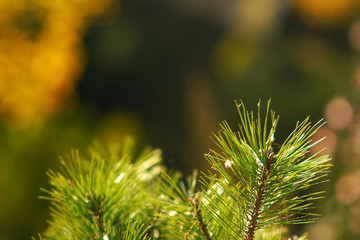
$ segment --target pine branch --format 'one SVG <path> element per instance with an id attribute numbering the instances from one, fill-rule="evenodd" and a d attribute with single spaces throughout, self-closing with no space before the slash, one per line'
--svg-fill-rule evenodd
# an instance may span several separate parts
<path id="1" fill-rule="evenodd" d="M 190 203 L 192 204 L 194 212 L 195 212 L 195 217 L 197 221 L 198 226 L 205 240 L 210 240 L 212 239 L 208 231 L 207 226 L 203 219 L 201 210 L 199 204 L 199 197 L 200 193 L 198 192 L 193 199 L 190 199 Z"/>
<path id="2" fill-rule="evenodd" d="M 270 102 L 268 102 L 264 122 L 260 115 L 260 102 L 258 106 L 258 111 L 257 115 L 246 110 L 242 102 L 237 102 L 240 119 L 239 131 L 234 133 L 225 120 L 221 125 L 221 129 L 218 134 L 214 134 L 214 140 L 222 151 L 221 153 L 211 150 L 209 154 L 205 155 L 211 166 L 219 175 L 210 172 L 206 174 L 202 181 L 204 188 L 203 208 L 208 216 L 207 222 L 212 226 L 213 232 L 217 237 L 237 239 L 253 240 L 257 230 L 269 227 L 278 224 L 305 223 L 315 220 L 306 216 L 317 216 L 310 212 L 312 201 L 321 198 L 322 191 L 300 196 L 295 195 L 318 183 L 318 179 L 325 177 L 331 164 L 328 156 L 316 154 L 308 156 L 309 149 L 316 144 L 311 142 L 311 137 L 324 122 L 320 122 L 312 127 L 308 118 L 296 125 L 295 129 L 281 146 L 280 150 L 276 154 L 273 150 L 274 136 L 279 117 L 269 109 Z"/>
<path id="3" fill-rule="evenodd" d="M 157 206 L 155 212 L 151 221 L 146 232 L 145 236 L 151 237 L 154 233 L 156 223 L 157 224 L 159 216 L 161 212 L 161 207 L 159 206 L 161 205 Z"/>
<path id="4" fill-rule="evenodd" d="M 122 238 L 120 239 L 127 240 L 150 240 L 146 234 L 147 230 L 148 229 L 144 228 L 144 225 L 140 224 L 140 223 L 136 221 L 134 222 L 129 222 L 129 223 L 126 229 L 125 236 Z M 110 240 L 110 238 L 106 239 L 105 238 L 102 240 Z"/>
<path id="5" fill-rule="evenodd" d="M 185 233 L 184 240 L 187 240 L 190 234 L 193 229 L 194 225 L 198 222 L 196 220 L 191 226 L 189 230 Z"/>
<path id="6" fill-rule="evenodd" d="M 221 151 L 210 150 L 205 156 L 213 170 L 203 174 L 200 178 L 201 188 L 197 190 L 197 171 L 183 182 L 183 175 L 177 172 L 166 172 L 160 164 L 160 152 L 148 150 L 138 156 L 134 154 L 129 144 L 125 144 L 119 150 L 109 152 L 97 146 L 90 151 L 90 157 L 82 157 L 74 150 L 68 160 L 62 160 L 64 170 L 59 173 L 52 171 L 48 172 L 52 189 L 43 191 L 48 195 L 42 198 L 50 200 L 52 220 L 49 228 L 42 239 L 47 240 L 68 240 L 72 239 L 135 240 L 210 240 L 214 239 L 275 240 L 282 239 L 282 230 L 278 226 L 284 224 L 297 224 L 315 221 L 317 215 L 311 212 L 315 200 L 322 198 L 324 192 L 304 193 L 310 187 L 320 183 L 320 179 L 325 177 L 331 165 L 329 156 L 317 154 L 309 155 L 309 149 L 319 142 L 312 143 L 311 138 L 324 123 L 322 121 L 312 126 L 308 118 L 296 125 L 294 130 L 281 146 L 278 152 L 274 152 L 275 132 L 279 118 L 271 109 L 268 101 L 264 121 L 260 115 L 260 102 L 258 106 L 258 113 L 248 112 L 242 102 L 236 102 L 240 119 L 239 130 L 234 132 L 226 121 L 220 124 L 221 130 L 212 136 Z M 307 239 L 305 235 L 300 239 Z"/>
<path id="7" fill-rule="evenodd" d="M 123 239 L 127 236 L 133 239 L 150 239 L 146 234 L 149 229 L 142 226 L 147 226 L 151 223 L 151 219 L 157 207 L 149 203 L 147 199 L 156 198 L 160 195 L 158 182 L 155 177 L 162 171 L 159 151 L 144 151 L 141 155 L 133 156 L 130 148 L 126 145 L 118 151 L 108 152 L 99 147 L 91 149 L 91 159 L 80 157 L 79 152 L 73 151 L 69 161 L 62 160 L 64 169 L 61 173 L 49 172 L 52 190 L 43 190 L 49 195 L 42 198 L 51 200 L 52 206 L 52 216 L 51 227 L 45 234 L 44 239 L 74 239 L 74 235 L 80 239 Z M 128 233 L 132 228 L 138 235 Z"/>
<path id="8" fill-rule="evenodd" d="M 162 179 L 163 182 L 161 191 L 163 194 L 155 203 L 162 205 L 162 213 L 159 217 L 159 229 L 163 240 L 171 239 L 177 239 L 181 240 L 186 239 L 202 239 L 203 237 L 199 227 L 200 226 L 197 213 L 201 215 L 201 212 L 197 212 L 199 202 L 196 199 L 195 189 L 196 185 L 197 171 L 195 171 L 191 177 L 190 175 L 186 182 L 182 182 L 182 176 L 178 173 L 168 174 L 164 172 Z"/>
<path id="9" fill-rule="evenodd" d="M 264 196 L 266 188 L 266 184 L 273 166 L 272 162 L 273 160 L 274 154 L 272 148 L 273 147 L 270 147 L 268 153 L 265 170 L 262 174 L 262 177 L 258 188 L 258 192 L 255 201 L 253 209 L 251 213 L 250 219 L 250 223 L 247 228 L 246 233 L 246 240 L 250 240 L 254 239 L 255 229 L 256 231 L 261 206 L 264 200 Z"/>
<path id="10" fill-rule="evenodd" d="M 94 201 L 92 198 L 91 198 L 89 193 L 86 193 L 85 195 L 88 202 L 88 206 L 92 213 L 92 215 L 94 222 L 96 225 L 97 232 L 95 240 L 96 239 L 101 239 L 104 237 L 102 236 L 107 236 L 107 234 L 105 230 L 105 224 L 103 218 L 103 209 L 101 205 L 101 197 L 95 197 Z"/>

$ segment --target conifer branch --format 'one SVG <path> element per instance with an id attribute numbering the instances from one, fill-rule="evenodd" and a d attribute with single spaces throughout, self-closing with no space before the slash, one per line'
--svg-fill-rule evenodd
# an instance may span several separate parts
<path id="1" fill-rule="evenodd" d="M 193 229 L 194 225 L 198 222 L 196 220 L 191 226 L 187 232 L 186 232 L 184 236 L 184 240 L 187 240 L 190 234 Z"/>
<path id="2" fill-rule="evenodd" d="M 281 239 L 281 230 L 274 225 L 306 223 L 316 220 L 307 216 L 317 216 L 311 212 L 313 201 L 322 198 L 323 191 L 298 195 L 310 187 L 319 183 L 319 179 L 327 175 L 330 165 L 330 157 L 317 153 L 309 156 L 309 149 L 319 142 L 312 143 L 311 138 L 324 123 L 321 121 L 312 126 L 308 118 L 296 125 L 294 130 L 275 153 L 273 149 L 275 131 L 279 118 L 269 107 L 271 102 L 268 102 L 264 121 L 260 116 L 260 102 L 258 106 L 258 113 L 248 112 L 242 102 L 236 102 L 240 118 L 239 130 L 234 132 L 226 121 L 220 124 L 221 130 L 212 136 L 221 151 L 210 150 L 205 156 L 214 171 L 203 173 L 201 178 L 202 188 L 197 190 L 197 171 L 184 182 L 183 175 L 177 172 L 166 173 L 160 164 L 161 160 L 160 151 L 146 151 L 142 154 L 133 156 L 128 144 L 115 153 L 96 148 L 92 150 L 90 158 L 82 158 L 77 151 L 73 151 L 68 161 L 62 160 L 64 169 L 60 173 L 49 171 L 51 190 L 45 190 L 48 196 L 43 198 L 51 200 L 52 225 L 41 239 L 48 240 L 97 239 L 128 240 L 201 240 L 224 239 L 228 240 Z M 305 235 L 299 239 L 306 239 Z"/>
<path id="3" fill-rule="evenodd" d="M 89 193 L 86 193 L 85 195 L 87 199 L 89 208 L 91 210 L 93 219 L 95 224 L 96 224 L 96 231 L 97 229 L 96 238 L 93 239 L 101 239 L 105 236 L 107 235 L 105 229 L 105 223 L 103 220 L 103 211 L 102 206 L 101 197 L 95 197 L 94 201 L 92 198 L 91 198 Z"/>
<path id="4" fill-rule="evenodd" d="M 151 217 L 157 207 L 148 203 L 148 199 L 159 195 L 159 187 L 156 179 L 162 168 L 160 164 L 161 159 L 159 150 L 151 151 L 147 150 L 133 158 L 131 148 L 125 144 L 123 148 L 112 151 L 106 151 L 98 146 L 91 150 L 91 158 L 81 157 L 77 151 L 73 151 L 68 161 L 62 160 L 64 169 L 61 173 L 49 172 L 52 189 L 44 191 L 50 196 L 44 198 L 50 200 L 52 205 L 52 217 L 51 226 L 42 238 L 47 240 L 94 239 L 118 239 L 131 240 L 138 239 L 144 240 L 150 238 L 145 234 L 148 229 L 144 227 L 149 225 Z"/>
<path id="5" fill-rule="evenodd" d="M 193 199 L 191 199 L 190 203 L 192 204 L 196 220 L 199 228 L 205 240 L 210 240 L 212 239 L 208 231 L 207 225 L 206 224 L 203 219 L 201 210 L 199 204 L 199 199 L 200 193 L 198 192 Z"/>
<path id="6" fill-rule="evenodd" d="M 321 198 L 322 191 L 300 196 L 295 196 L 300 192 L 318 183 L 318 179 L 325 176 L 330 166 L 330 159 L 327 155 L 320 156 L 316 154 L 308 156 L 309 149 L 316 144 L 311 142 L 311 138 L 314 134 L 324 123 L 320 121 L 312 127 L 308 118 L 296 125 L 295 129 L 281 146 L 280 150 L 275 153 L 272 148 L 275 138 L 274 136 L 279 117 L 269 109 L 270 102 L 268 102 L 264 122 L 260 115 L 260 101 L 258 105 L 258 111 L 257 115 L 246 110 L 244 105 L 241 101 L 236 103 L 240 117 L 239 132 L 234 132 L 225 120 L 221 125 L 221 129 L 218 134 L 214 134 L 214 140 L 221 150 L 220 154 L 212 149 L 205 156 L 217 174 L 209 172 L 202 181 L 204 185 L 204 209 L 209 216 L 210 220 L 209 224 L 220 226 L 218 229 L 211 227 L 215 236 L 228 236 L 232 239 L 254 240 L 256 230 L 263 229 L 278 224 L 307 223 L 315 220 L 306 216 L 317 216 L 310 212 L 312 201 Z"/>
<path id="7" fill-rule="evenodd" d="M 268 181 L 269 176 L 272 169 L 272 162 L 274 154 L 273 153 L 272 147 L 269 147 L 268 155 L 267 157 L 265 170 L 263 171 L 259 186 L 258 191 L 253 209 L 251 213 L 250 222 L 247 228 L 245 240 L 252 240 L 254 239 L 255 231 L 257 227 L 260 209 L 262 205 L 264 198 L 264 194 L 266 190 L 266 185 Z"/>
<path id="8" fill-rule="evenodd" d="M 153 220 L 150 223 L 146 232 L 145 236 L 149 237 L 153 234 L 155 226 L 156 225 L 159 218 L 159 216 L 161 212 L 161 207 L 162 206 L 158 205 L 155 210 L 155 212 L 153 216 Z"/>

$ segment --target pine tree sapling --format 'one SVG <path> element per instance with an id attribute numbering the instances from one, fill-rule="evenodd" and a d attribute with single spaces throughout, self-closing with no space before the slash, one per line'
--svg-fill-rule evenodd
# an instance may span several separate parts
<path id="1" fill-rule="evenodd" d="M 161 173 L 161 159 L 159 150 L 147 150 L 135 157 L 129 144 L 125 144 L 124 148 L 108 153 L 99 147 L 91 149 L 91 159 L 80 157 L 77 151 L 73 151 L 68 161 L 62 160 L 64 168 L 62 173 L 49 172 L 50 182 L 52 190 L 43 190 L 48 193 L 48 197 L 42 197 L 51 201 L 51 211 L 52 219 L 50 223 L 50 227 L 45 234 L 44 239 L 102 239 L 106 240 L 113 239 L 147 239 L 146 232 L 154 213 L 153 205 L 149 204 L 148 199 L 152 198 L 153 192 L 157 192 L 158 185 L 153 179 Z"/>
<path id="2" fill-rule="evenodd" d="M 205 211 L 208 215 L 209 227 L 214 235 L 219 235 L 225 237 L 222 239 L 241 239 L 250 240 L 254 239 L 257 230 L 266 228 L 276 224 L 307 223 L 313 221 L 315 214 L 309 211 L 312 207 L 313 201 L 322 197 L 323 192 L 308 193 L 301 195 L 296 195 L 313 185 L 319 183 L 318 179 L 326 175 L 330 166 L 330 160 L 328 156 L 317 153 L 311 156 L 308 155 L 309 149 L 318 142 L 312 143 L 311 138 L 314 134 L 324 123 L 321 121 L 313 126 L 307 119 L 296 125 L 295 129 L 288 137 L 276 153 L 273 148 L 275 138 L 274 136 L 279 117 L 269 108 L 270 100 L 267 105 L 265 117 L 263 122 L 260 115 L 260 101 L 257 114 L 246 110 L 244 104 L 240 100 L 237 104 L 240 118 L 239 131 L 233 132 L 225 120 L 221 125 L 221 129 L 218 134 L 214 134 L 214 140 L 222 151 L 219 153 L 213 150 L 205 156 L 216 173 L 210 172 L 203 177 L 201 182 L 205 185 L 202 204 Z M 226 235 L 222 234 L 226 228 Z"/>
<path id="3" fill-rule="evenodd" d="M 51 212 L 52 218 L 49 229 L 45 232 L 43 239 L 68 239 L 139 240 L 151 239 L 216 240 L 238 239 L 247 240 L 284 239 L 282 228 L 282 224 L 300 224 L 314 221 L 317 216 L 313 211 L 313 201 L 323 197 L 323 192 L 309 192 L 310 187 L 321 182 L 320 178 L 326 176 L 331 165 L 329 156 L 318 153 L 311 155 L 308 150 L 318 142 L 312 142 L 311 138 L 325 122 L 321 121 L 314 125 L 309 122 L 309 118 L 298 124 L 278 150 L 274 150 L 275 132 L 279 117 L 271 110 L 269 100 L 262 119 L 259 102 L 257 114 L 247 111 L 242 101 L 236 103 L 240 118 L 239 130 L 234 132 L 226 121 L 220 123 L 221 130 L 212 136 L 220 151 L 211 150 L 204 156 L 210 164 L 211 170 L 202 174 L 198 183 L 197 171 L 186 179 L 179 172 L 167 171 L 161 164 L 160 152 L 148 150 L 137 157 L 127 145 L 110 154 L 98 147 L 91 150 L 90 158 L 81 157 L 75 150 L 68 161 L 62 160 L 64 168 L 62 173 L 48 172 L 52 189 L 44 190 L 48 196 L 42 197 L 51 201 Z M 307 239 L 305 235 L 299 239 Z"/>

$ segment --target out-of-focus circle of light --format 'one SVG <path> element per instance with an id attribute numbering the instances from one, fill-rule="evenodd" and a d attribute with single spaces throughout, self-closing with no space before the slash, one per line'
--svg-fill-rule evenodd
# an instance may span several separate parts
<path id="1" fill-rule="evenodd" d="M 324 240 L 322 239 L 331 240 L 335 240 L 336 238 L 336 234 L 335 230 L 331 225 L 330 223 L 323 220 L 313 225 L 312 226 L 309 230 L 309 238 L 313 240 Z"/>
<path id="2" fill-rule="evenodd" d="M 356 167 L 359 163 L 359 155 L 360 157 L 359 150 L 360 145 L 359 138 L 357 137 L 350 137 L 344 140 L 343 139 L 340 149 L 340 154 L 339 158 L 341 161 L 343 163 L 349 166 Z"/>
<path id="3" fill-rule="evenodd" d="M 237 4 L 234 5 L 235 15 L 232 25 L 234 32 L 240 32 L 244 35 L 253 39 L 262 37 L 271 30 L 273 26 L 277 23 L 276 21 L 279 14 L 283 7 L 284 3 L 279 1 L 257 0 L 251 1 L 237 1 Z M 263 9 L 267 9 L 267 11 L 263 11 Z"/>
<path id="4" fill-rule="evenodd" d="M 353 77 L 354 80 L 357 88 L 360 89 L 360 67 L 359 65 L 356 69 L 354 74 Z"/>
<path id="5" fill-rule="evenodd" d="M 337 143 L 337 139 L 336 135 L 333 130 L 325 126 L 323 126 L 318 130 L 312 138 L 312 142 L 316 142 L 325 137 L 325 139 L 324 139 L 311 148 L 311 152 L 315 154 L 316 153 L 324 149 L 326 149 L 321 153 L 323 154 L 327 154 L 331 155 L 335 150 Z"/>
<path id="6" fill-rule="evenodd" d="M 354 117 L 354 119 L 353 124 L 352 124 L 350 129 L 353 134 L 357 137 L 360 138 L 360 113 L 357 113 Z M 359 154 L 360 152 L 360 147 L 359 149 Z"/>
<path id="7" fill-rule="evenodd" d="M 350 213 L 348 220 L 348 225 L 352 232 L 357 233 L 355 234 L 360 234 L 360 203 L 358 203 L 353 206 L 351 206 Z"/>
<path id="8" fill-rule="evenodd" d="M 344 176 L 337 181 L 335 186 L 336 190 L 336 197 L 339 202 L 345 205 L 349 205 L 355 202 L 360 196 L 360 172 L 356 172 L 358 173 L 353 173 Z"/>
<path id="9" fill-rule="evenodd" d="M 342 130 L 346 128 L 351 122 L 353 118 L 353 109 L 349 102 L 344 98 L 342 97 L 337 97 L 333 99 L 327 104 L 325 111 L 325 117 L 328 123 L 329 127 L 335 130 Z"/>
<path id="10" fill-rule="evenodd" d="M 348 14 L 356 4 L 356 0 L 333 0 L 330 2 L 327 0 L 296 0 L 295 5 L 304 21 L 313 24 L 327 24 L 336 22 L 348 16 Z"/>
<path id="11" fill-rule="evenodd" d="M 351 45 L 355 50 L 360 51 L 360 21 L 356 21 L 350 26 L 349 33 L 349 40 Z"/>

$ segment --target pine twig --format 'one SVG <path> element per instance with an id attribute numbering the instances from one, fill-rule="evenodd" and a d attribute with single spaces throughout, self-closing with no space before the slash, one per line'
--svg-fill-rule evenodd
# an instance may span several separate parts
<path id="1" fill-rule="evenodd" d="M 184 236 L 184 240 L 187 240 L 189 236 L 189 235 L 191 232 L 193 228 L 196 223 L 196 220 L 192 225 L 188 231 L 189 232 L 186 232 Z"/>
<path id="2" fill-rule="evenodd" d="M 259 187 L 258 188 L 258 193 L 255 202 L 253 210 L 251 214 L 251 218 L 250 223 L 247 228 L 245 240 L 253 240 L 255 236 L 255 232 L 258 222 L 258 220 L 260 213 L 261 206 L 264 199 L 264 195 L 266 188 L 266 183 L 272 168 L 272 161 L 274 157 L 274 153 L 273 152 L 272 147 L 269 147 L 268 151 L 266 164 L 265 171 L 263 172 Z"/>
<path id="3" fill-rule="evenodd" d="M 161 212 L 161 206 L 158 205 L 155 210 L 155 212 L 153 216 L 153 220 L 151 221 L 145 234 L 145 236 L 151 237 L 150 236 L 153 234 L 155 226 L 156 225 L 159 218 L 158 216 Z"/>
<path id="4" fill-rule="evenodd" d="M 103 211 L 101 205 L 101 198 L 99 197 L 95 203 L 91 198 L 89 193 L 86 193 L 86 197 L 89 203 L 89 207 L 93 214 L 93 219 L 95 220 L 98 232 L 96 238 L 98 239 L 102 239 L 105 234 L 106 236 L 105 228 L 105 224 L 103 220 Z"/>
<path id="5" fill-rule="evenodd" d="M 189 200 L 193 207 L 195 213 L 195 217 L 200 230 L 205 240 L 210 240 L 212 239 L 208 231 L 206 223 L 204 221 L 199 204 L 199 199 L 200 193 L 198 192 L 193 199 L 189 199 Z M 184 239 L 187 239 L 187 235 L 186 238 Z"/>

